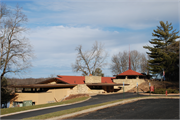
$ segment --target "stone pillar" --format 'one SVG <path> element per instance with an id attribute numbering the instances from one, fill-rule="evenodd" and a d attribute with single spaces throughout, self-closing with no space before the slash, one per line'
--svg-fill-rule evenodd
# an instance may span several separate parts
<path id="1" fill-rule="evenodd" d="M 128 76 L 126 76 L 125 79 L 128 79 Z"/>

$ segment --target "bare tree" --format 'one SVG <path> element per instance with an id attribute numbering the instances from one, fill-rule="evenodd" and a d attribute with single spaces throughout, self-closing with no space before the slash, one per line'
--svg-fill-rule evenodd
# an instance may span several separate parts
<path id="1" fill-rule="evenodd" d="M 110 67 L 110 68 L 112 72 L 112 73 L 116 75 L 121 73 L 127 70 L 128 69 L 129 61 L 129 53 L 125 51 L 124 52 L 120 52 L 112 57 L 112 63 Z M 146 55 L 135 50 L 134 50 L 130 52 L 131 65 L 131 69 L 135 71 L 143 72 L 147 72 L 147 60 Z"/>
<path id="2" fill-rule="evenodd" d="M 148 60 L 147 62 L 148 59 L 145 53 L 142 53 L 140 59 L 140 69 L 141 73 L 148 73 L 148 68 L 147 70 L 148 66 Z"/>
<path id="3" fill-rule="evenodd" d="M 134 50 L 130 52 L 131 64 L 131 69 L 135 71 L 137 71 L 139 69 L 140 65 L 140 63 L 141 53 L 140 53 L 136 50 Z"/>
<path id="4" fill-rule="evenodd" d="M 27 19 L 26 15 L 22 13 L 22 8 L 21 8 L 17 5 L 15 9 L 14 10 L 6 9 L 8 8 L 4 5 L 3 4 L 1 8 L 0 19 L 0 47 L 0 67 L 1 73 L 0 71 L 1 76 L 1 80 L 5 74 L 11 72 L 16 73 L 24 71 L 27 68 L 31 66 L 31 65 L 30 61 L 33 56 L 32 49 L 31 45 L 29 44 L 28 39 L 23 36 L 23 33 L 26 32 L 27 28 L 22 25 L 26 23 L 27 23 Z"/>
<path id="5" fill-rule="evenodd" d="M 118 74 L 123 72 L 127 70 L 128 60 L 128 54 L 125 50 L 122 54 L 122 52 L 120 52 L 116 55 L 113 55 L 112 59 L 112 63 L 110 68 L 113 74 L 117 75 Z"/>
<path id="6" fill-rule="evenodd" d="M 106 59 L 108 54 L 107 53 L 103 48 L 103 45 L 100 43 L 99 43 L 96 41 L 93 45 L 91 50 L 83 52 L 82 51 L 82 47 L 81 45 L 76 48 L 76 49 L 78 52 L 78 53 L 75 64 L 72 64 L 72 68 L 74 72 L 82 72 L 82 76 L 83 74 L 84 76 L 89 74 L 93 74 L 91 73 L 96 71 L 94 70 L 97 68 L 102 68 L 106 65 L 105 60 Z"/>

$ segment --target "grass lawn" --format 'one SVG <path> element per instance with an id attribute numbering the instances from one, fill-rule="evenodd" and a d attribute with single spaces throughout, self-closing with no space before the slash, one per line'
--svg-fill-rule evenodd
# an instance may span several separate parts
<path id="1" fill-rule="evenodd" d="M 133 99 L 136 98 L 143 98 L 147 97 L 145 98 L 152 97 L 159 97 L 159 98 L 163 96 L 144 96 L 142 97 L 137 97 L 125 99 L 123 99 L 112 101 L 99 104 L 92 105 L 88 106 L 81 107 L 65 110 L 59 111 L 47 114 L 37 116 L 28 118 L 24 118 L 27 119 L 46 119 L 59 116 L 72 113 L 80 111 L 91 108 L 100 106 L 109 104 L 122 101 L 127 100 Z"/>
<path id="2" fill-rule="evenodd" d="M 5 108 L 1 109 L 1 115 L 6 114 L 17 112 L 20 112 L 21 111 L 34 109 L 46 107 L 58 105 L 69 104 L 67 103 L 72 103 L 85 100 L 89 98 L 90 97 L 78 97 L 80 98 L 76 98 L 60 102 L 54 103 L 44 104 L 31 106 L 21 107 L 9 108 Z"/>

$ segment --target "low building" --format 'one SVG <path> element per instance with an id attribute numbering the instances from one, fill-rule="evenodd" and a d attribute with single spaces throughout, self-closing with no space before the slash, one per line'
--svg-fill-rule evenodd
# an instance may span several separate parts
<path id="1" fill-rule="evenodd" d="M 23 103 L 23 101 L 32 101 L 32 103 L 36 105 L 40 104 L 44 104 L 53 102 L 57 102 L 61 101 L 67 97 L 72 94 L 100 94 L 104 93 L 115 92 L 114 87 L 115 86 L 122 86 L 123 84 L 121 83 L 114 83 L 113 81 L 114 77 L 110 77 L 92 76 L 63 76 L 59 75 L 55 78 L 52 78 L 35 84 L 27 85 L 14 85 L 10 87 L 17 88 L 21 88 L 22 90 L 21 92 L 17 93 L 17 99 L 11 100 L 10 103 L 10 107 L 18 105 Z M 124 84 L 126 85 L 128 85 L 129 84 Z"/>
<path id="2" fill-rule="evenodd" d="M 137 85 L 142 83 L 145 82 L 146 75 L 144 75 L 135 71 L 134 71 L 130 69 L 122 73 L 117 75 L 115 79 L 113 79 L 113 82 L 118 84 L 119 83 L 129 84 L 129 86 L 125 86 L 125 92 L 131 89 Z M 116 87 L 120 87 L 122 86 L 118 86 Z M 122 93 L 122 90 L 121 91 Z"/>

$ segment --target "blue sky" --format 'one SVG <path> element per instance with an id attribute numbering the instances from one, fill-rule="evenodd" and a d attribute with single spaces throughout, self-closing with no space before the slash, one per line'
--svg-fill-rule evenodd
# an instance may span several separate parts
<path id="1" fill-rule="evenodd" d="M 180 13 L 178 13 L 180 10 L 180 0 L 0 0 L 7 4 L 7 6 L 13 9 L 18 3 L 23 8 L 23 12 L 27 15 L 28 19 L 28 23 L 26 25 L 29 30 L 25 35 L 29 40 L 30 43 L 33 47 L 34 53 L 36 57 L 32 61 L 33 67 L 28 70 L 30 71 L 26 74 L 21 74 L 20 76 L 9 74 L 9 76 L 15 77 L 26 78 L 31 77 L 33 78 L 48 77 L 51 75 L 81 75 L 81 73 L 76 73 L 72 71 L 71 64 L 76 62 L 75 61 L 77 53 L 75 49 L 78 45 L 82 45 L 84 51 L 90 49 L 94 42 L 97 41 L 103 43 L 106 51 L 108 51 L 109 55 L 106 61 L 109 65 L 102 69 L 106 76 L 112 76 L 111 70 L 108 68 L 111 63 L 111 57 L 116 54 L 120 51 L 129 50 L 129 45 L 131 46 L 131 50 L 136 50 L 145 54 L 146 50 L 142 47 L 145 45 L 149 45 L 148 41 L 152 39 L 152 35 L 153 29 L 156 29 L 156 26 L 159 26 L 159 21 L 168 21 L 172 23 L 174 29 L 179 30 Z"/>

